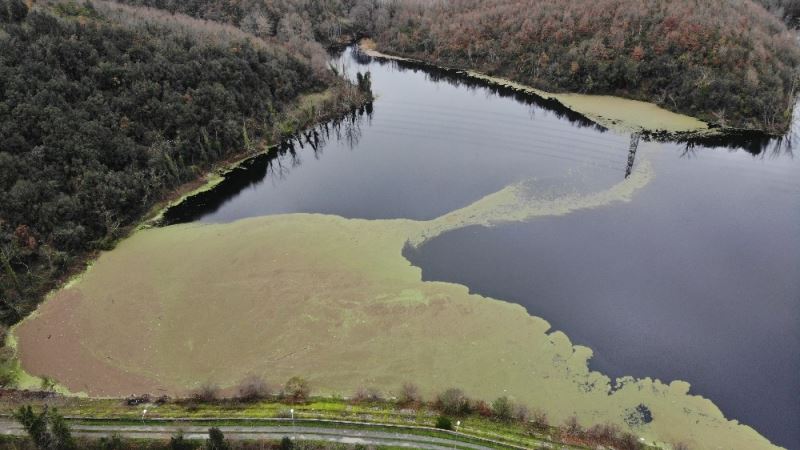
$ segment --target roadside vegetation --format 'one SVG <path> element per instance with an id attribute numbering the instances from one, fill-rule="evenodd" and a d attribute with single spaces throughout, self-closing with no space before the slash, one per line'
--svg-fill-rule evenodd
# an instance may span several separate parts
<path id="1" fill-rule="evenodd" d="M 288 436 L 278 440 L 232 440 L 226 439 L 223 433 L 217 428 L 208 428 L 208 438 L 204 440 L 186 438 L 181 432 L 177 433 L 169 439 L 151 439 L 125 438 L 117 434 L 100 437 L 84 437 L 72 438 L 69 446 L 58 443 L 54 445 L 38 444 L 36 440 L 36 431 L 29 430 L 29 437 L 9 436 L 0 436 L 0 447 L 17 450 L 172 450 L 294 450 L 367 449 L 362 445 L 351 445 L 328 442 L 320 442 L 300 440 L 292 440 Z M 383 450 L 392 447 L 369 447 Z"/>
<path id="2" fill-rule="evenodd" d="M 174 399 L 168 397 L 132 396 L 125 399 L 91 399 L 59 396 L 55 394 L 23 391 L 3 391 L 4 402 L 0 406 L 0 414 L 12 415 L 28 429 L 28 424 L 37 424 L 36 432 L 57 433 L 60 426 L 46 425 L 63 423 L 66 416 L 70 424 L 161 425 L 200 426 L 308 426 L 398 432 L 431 436 L 442 436 L 496 446 L 518 446 L 530 448 L 559 444 L 574 448 L 596 448 L 600 446 L 622 450 L 650 449 L 635 436 L 613 424 L 581 424 L 573 417 L 562 423 L 551 423 L 544 411 L 533 409 L 504 396 L 489 402 L 471 398 L 458 388 L 448 389 L 428 399 L 423 398 L 418 387 L 412 383 L 405 383 L 394 393 L 383 393 L 374 388 L 359 388 L 347 398 L 329 397 L 313 397 L 308 381 L 295 376 L 279 387 L 271 385 L 258 376 L 250 376 L 233 389 L 222 390 L 204 383 L 191 397 Z M 673 448 L 689 449 L 684 443 L 674 443 Z M 457 432 L 443 435 L 436 429 Z"/>
<path id="3" fill-rule="evenodd" d="M 110 248 L 157 203 L 185 184 L 197 180 L 216 163 L 260 151 L 311 124 L 345 114 L 369 101 L 372 94 L 343 80 L 328 68 L 324 53 L 317 43 L 308 45 L 317 51 L 298 52 L 289 45 L 260 39 L 237 28 L 155 10 L 131 8 L 103 2 L 36 2 L 31 9 L 23 0 L 0 0 L 0 316 L 7 325 L 19 320 L 34 308 L 45 293 L 80 268 L 94 252 Z"/>

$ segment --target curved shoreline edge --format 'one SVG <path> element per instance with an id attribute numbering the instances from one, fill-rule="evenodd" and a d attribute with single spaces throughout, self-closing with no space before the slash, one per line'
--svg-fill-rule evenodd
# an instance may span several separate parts
<path id="1" fill-rule="evenodd" d="M 511 90 L 523 94 L 530 95 L 542 100 L 556 102 L 562 107 L 587 119 L 603 127 L 623 133 L 640 133 L 646 138 L 661 142 L 671 141 L 684 142 L 707 139 L 731 137 L 742 137 L 764 139 L 779 137 L 762 130 L 721 126 L 705 122 L 697 118 L 665 109 L 653 103 L 610 95 L 581 94 L 577 93 L 552 93 L 504 78 L 491 76 L 477 71 L 437 65 L 423 60 L 385 53 L 377 50 L 374 41 L 364 37 L 355 44 L 360 51 L 370 57 L 380 60 L 401 62 L 427 68 L 445 71 L 490 85 Z"/>
<path id="2" fill-rule="evenodd" d="M 625 416 L 642 403 L 652 411 L 655 421 L 628 429 L 663 446 L 686 437 L 699 448 L 775 448 L 752 428 L 727 419 L 710 400 L 689 393 L 689 383 L 625 377 L 615 381 L 588 368 L 592 349 L 571 343 L 569 337 L 519 305 L 470 293 L 465 285 L 421 281 L 421 271 L 402 256 L 403 245 L 470 224 L 491 225 L 629 201 L 653 176 L 647 169 L 607 190 L 591 194 L 540 198 L 511 186 L 432 221 L 349 219 L 323 214 L 293 214 L 250 218 L 227 224 L 187 224 L 138 230 L 113 251 L 104 253 L 78 283 L 56 293 L 13 331 L 20 340 L 20 359 L 33 374 L 54 371 L 73 391 L 87 385 L 90 395 L 113 396 L 139 390 L 178 392 L 192 388 L 201 373 L 228 387 L 247 373 L 268 373 L 273 380 L 306 373 L 316 387 L 331 394 L 349 392 L 365 382 L 391 389 L 404 380 L 416 380 L 429 395 L 454 384 L 481 398 L 490 399 L 505 392 L 526 403 L 543 408 L 558 423 L 575 413 L 586 424 L 610 422 L 626 427 Z M 231 323 L 236 323 L 237 333 L 224 332 Z M 171 289 L 158 289 L 168 281 Z"/>

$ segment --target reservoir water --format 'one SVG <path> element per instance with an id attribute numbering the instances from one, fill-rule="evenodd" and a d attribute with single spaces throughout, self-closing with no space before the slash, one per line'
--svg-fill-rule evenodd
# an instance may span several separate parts
<path id="1" fill-rule="evenodd" d="M 422 269 L 424 279 L 462 283 L 477 293 L 520 304 L 595 353 L 590 366 L 612 377 L 627 375 L 689 381 L 693 393 L 710 398 L 728 416 L 752 426 L 778 445 L 800 449 L 800 164 L 791 152 L 791 135 L 782 140 L 723 140 L 701 144 L 672 143 L 640 145 L 634 160 L 650 158 L 656 177 L 629 202 L 492 228 L 472 227 L 449 232 L 407 251 L 405 256 Z M 254 158 L 232 172 L 218 188 L 191 198 L 166 212 L 166 222 L 229 222 L 251 216 L 300 212 L 334 214 L 352 218 L 390 218 L 431 219 L 464 206 L 511 183 L 523 181 L 541 193 L 590 192 L 608 187 L 626 177 L 632 140 L 628 134 L 608 130 L 546 102 L 471 83 L 454 75 L 401 64 L 375 61 L 349 49 L 334 61 L 349 75 L 369 71 L 377 98 L 372 106 L 341 121 L 306 131 L 270 154 Z"/>

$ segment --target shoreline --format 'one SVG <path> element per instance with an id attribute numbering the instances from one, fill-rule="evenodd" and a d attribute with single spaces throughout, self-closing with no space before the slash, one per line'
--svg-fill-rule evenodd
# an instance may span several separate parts
<path id="1" fill-rule="evenodd" d="M 212 190 L 225 180 L 226 176 L 244 163 L 255 157 L 274 151 L 287 136 L 281 136 L 279 143 L 265 146 L 265 137 L 256 141 L 254 147 L 263 146 L 259 151 L 245 150 L 231 155 L 212 164 L 194 179 L 181 185 L 165 195 L 163 199 L 157 202 L 142 215 L 139 220 L 122 228 L 122 232 L 107 249 L 93 251 L 79 257 L 74 266 L 55 282 L 53 287 L 42 296 L 35 308 L 22 316 L 19 321 L 7 327 L 7 334 L 1 345 L 10 349 L 14 352 L 8 361 L 10 372 L 14 374 L 18 389 L 39 389 L 44 379 L 31 374 L 24 369 L 19 359 L 16 332 L 17 328 L 27 321 L 36 317 L 41 307 L 52 300 L 56 294 L 78 283 L 89 271 L 102 254 L 112 251 L 123 241 L 144 230 L 159 226 L 165 212 L 175 206 L 196 195 Z M 311 92 L 298 96 L 290 106 L 286 114 L 291 115 L 303 109 L 306 100 L 316 106 L 316 98 L 324 100 L 332 95 L 337 86 L 334 85 L 321 92 Z M 301 125 L 297 132 L 347 114 L 355 108 L 351 108 L 346 111 L 336 111 L 336 113 L 326 113 L 310 123 Z M 53 390 L 59 394 L 77 397 L 90 397 L 85 392 L 73 391 L 58 383 L 53 383 Z M 367 102 L 362 102 L 361 108 L 372 99 Z"/>
<path id="2" fill-rule="evenodd" d="M 396 61 L 451 73 L 455 75 L 486 83 L 491 86 L 508 89 L 521 94 L 530 95 L 544 101 L 555 102 L 561 107 L 586 119 L 602 127 L 620 132 L 639 133 L 645 138 L 661 142 L 690 142 L 694 140 L 742 137 L 765 139 L 780 137 L 762 130 L 723 126 L 703 121 L 697 118 L 665 109 L 651 102 L 629 99 L 617 96 L 600 94 L 553 93 L 504 78 L 491 76 L 477 71 L 439 65 L 418 59 L 384 53 L 375 49 L 375 44 L 370 38 L 364 38 L 354 43 L 360 51 L 366 55 L 379 60 Z M 682 126 L 660 127 L 640 121 L 641 116 L 659 114 L 664 121 L 675 120 L 684 124 Z M 630 108 L 630 112 L 616 116 L 599 114 L 599 110 L 607 111 L 609 106 L 613 108 Z M 591 105 L 594 101 L 601 105 Z"/>

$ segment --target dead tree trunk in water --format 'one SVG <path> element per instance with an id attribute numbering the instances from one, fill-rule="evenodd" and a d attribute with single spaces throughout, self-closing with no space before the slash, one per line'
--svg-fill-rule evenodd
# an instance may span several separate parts
<path id="1" fill-rule="evenodd" d="M 631 174 L 634 166 L 636 154 L 638 147 L 640 139 L 641 134 L 637 132 L 631 134 L 630 139 L 630 143 L 627 164 L 626 169 L 625 176 L 626 180 Z"/>

